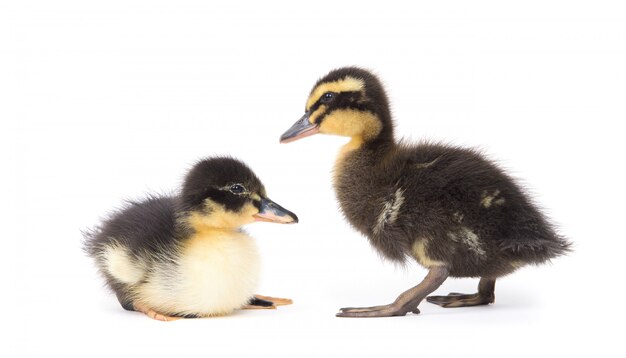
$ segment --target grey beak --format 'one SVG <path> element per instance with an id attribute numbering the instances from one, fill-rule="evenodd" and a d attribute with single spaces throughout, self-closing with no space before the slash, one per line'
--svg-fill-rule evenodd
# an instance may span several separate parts
<path id="1" fill-rule="evenodd" d="M 319 133 L 319 126 L 310 122 L 309 119 L 310 112 L 307 112 L 290 128 L 280 137 L 280 143 L 287 143 L 309 136 Z"/>
<path id="2" fill-rule="evenodd" d="M 261 206 L 258 213 L 254 215 L 256 221 L 262 221 L 287 224 L 297 223 L 298 219 L 296 215 L 292 212 L 282 207 L 268 198 L 261 198 Z"/>

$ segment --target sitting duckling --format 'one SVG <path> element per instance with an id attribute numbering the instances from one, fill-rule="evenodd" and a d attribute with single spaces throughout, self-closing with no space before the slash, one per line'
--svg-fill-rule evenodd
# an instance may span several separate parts
<path id="1" fill-rule="evenodd" d="M 360 68 L 348 67 L 332 71 L 315 84 L 307 101 L 304 116 L 280 137 L 281 142 L 285 143 L 318 133 L 341 135 L 352 138 L 339 152 L 334 171 L 334 187 L 343 213 L 352 226 L 363 234 L 384 257 L 401 262 L 410 257 L 429 270 L 425 280 L 403 293 L 391 305 L 357 308 L 342 308 L 337 317 L 367 317 L 402 316 L 410 312 L 419 313 L 418 306 L 423 299 L 443 307 L 460 307 L 494 303 L 495 280 L 525 265 L 543 263 L 568 251 L 570 244 L 560 237 L 519 186 L 499 168 L 475 150 L 430 143 L 410 145 L 394 141 L 393 125 L 386 94 L 379 80 L 372 74 Z M 480 277 L 477 293 L 427 297 L 449 277 Z"/>
<path id="2" fill-rule="evenodd" d="M 279 223 L 298 223 L 297 216 L 267 198 L 264 186 L 251 169 L 242 162 L 228 157 L 216 157 L 200 161 L 187 173 L 181 193 L 176 196 L 151 197 L 141 202 L 132 202 L 114 214 L 99 227 L 86 234 L 85 250 L 96 262 L 108 285 L 115 292 L 122 308 L 142 312 L 154 319 L 166 321 L 182 317 L 204 317 L 228 314 L 238 308 L 274 308 L 274 305 L 289 304 L 290 300 L 254 295 L 259 277 L 259 255 L 253 239 L 241 230 L 241 226 L 256 221 L 265 221 Z"/>

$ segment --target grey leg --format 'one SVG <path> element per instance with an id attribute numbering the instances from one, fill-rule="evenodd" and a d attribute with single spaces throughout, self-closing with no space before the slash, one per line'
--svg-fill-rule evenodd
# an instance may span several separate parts
<path id="1" fill-rule="evenodd" d="M 417 307 L 422 300 L 429 294 L 438 288 L 447 278 L 449 274 L 448 268 L 442 266 L 440 267 L 432 267 L 423 281 L 416 286 L 404 292 L 392 303 L 387 305 L 379 306 L 355 308 L 342 308 L 340 312 L 335 315 L 338 317 L 378 317 L 403 316 L 410 312 L 419 313 Z"/>

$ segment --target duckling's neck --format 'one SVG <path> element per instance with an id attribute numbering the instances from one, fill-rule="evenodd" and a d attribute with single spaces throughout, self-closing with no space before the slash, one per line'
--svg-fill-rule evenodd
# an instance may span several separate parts
<path id="1" fill-rule="evenodd" d="M 346 155 L 355 150 L 357 150 L 363 146 L 364 142 L 365 142 L 361 136 L 354 136 L 356 137 L 351 137 L 350 141 L 343 146 L 342 146 L 338 155 L 337 162 L 337 163 L 342 162 Z"/>
<path id="2" fill-rule="evenodd" d="M 214 234 L 239 232 L 241 231 L 240 226 L 233 225 L 229 222 L 225 222 L 219 215 L 215 215 L 209 216 L 193 212 L 183 217 L 181 221 L 186 228 L 192 230 L 196 235 L 205 236 L 209 236 Z"/>
<path id="3" fill-rule="evenodd" d="M 363 151 L 369 151 L 379 154 L 371 157 L 374 158 L 383 158 L 387 152 L 391 151 L 396 145 L 392 134 L 381 132 L 376 138 L 366 140 L 361 136 L 351 137 L 350 141 L 341 148 L 336 160 L 334 168 L 334 175 L 335 187 L 337 184 L 339 179 L 344 172 L 347 164 L 346 159 L 353 155 Z M 373 165 L 376 163 L 371 163 L 369 164 Z"/>
<path id="4" fill-rule="evenodd" d="M 361 149 L 369 149 L 378 151 L 382 150 L 382 151 L 390 149 L 395 146 L 395 141 L 393 133 L 393 126 L 389 124 L 392 122 L 388 119 L 382 123 L 388 123 L 387 125 L 383 125 L 374 135 L 366 132 L 361 134 L 350 137 L 350 141 L 341 148 L 338 160 L 342 160 L 343 157 L 353 151 Z"/>

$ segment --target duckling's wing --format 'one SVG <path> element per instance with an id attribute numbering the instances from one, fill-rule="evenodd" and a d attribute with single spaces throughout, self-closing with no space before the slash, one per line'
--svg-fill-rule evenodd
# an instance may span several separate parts
<path id="1" fill-rule="evenodd" d="M 411 179 L 419 178 L 412 183 L 419 183 L 419 188 L 414 187 L 413 191 L 429 191 L 436 193 L 437 203 L 442 212 L 451 214 L 456 221 L 462 220 L 468 225 L 487 229 L 488 235 L 480 235 L 485 240 L 494 241 L 502 252 L 520 261 L 540 263 L 566 253 L 570 247 L 570 243 L 559 235 L 548 220 L 534 204 L 523 188 L 503 170 L 477 150 L 434 144 L 423 144 L 405 151 L 405 171 Z"/>
<path id="2" fill-rule="evenodd" d="M 94 257 L 101 271 L 107 278 L 111 287 L 118 283 L 132 285 L 144 279 L 147 271 L 155 260 L 168 259 L 176 250 L 178 242 L 175 232 L 176 210 L 175 200 L 170 197 L 151 197 L 141 202 L 130 202 L 122 209 L 116 212 L 99 227 L 85 234 L 85 250 L 90 256 Z"/>

